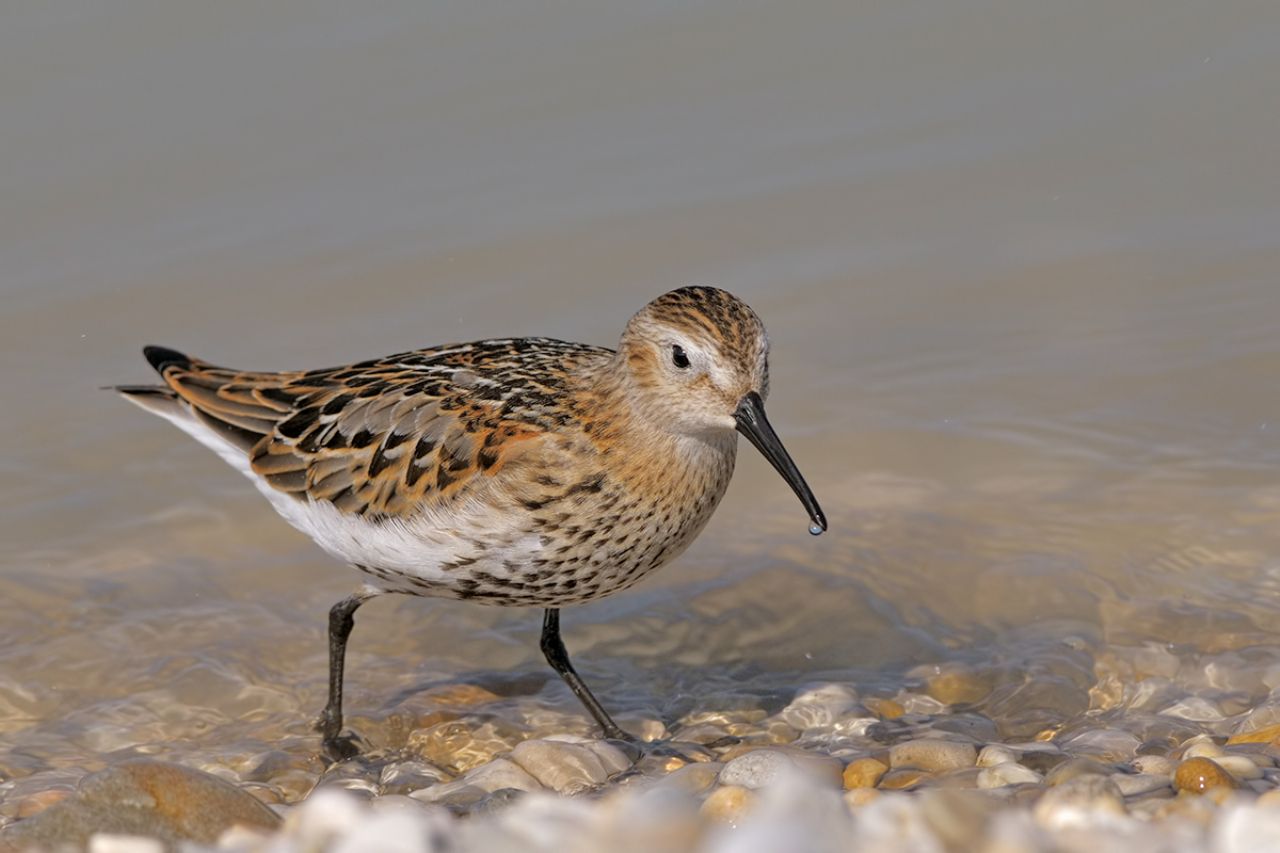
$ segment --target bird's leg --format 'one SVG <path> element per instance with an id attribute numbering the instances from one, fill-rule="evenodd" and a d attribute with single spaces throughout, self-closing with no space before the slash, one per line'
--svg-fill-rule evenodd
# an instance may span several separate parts
<path id="1" fill-rule="evenodd" d="M 541 640 L 541 649 L 549 665 L 556 671 L 601 727 L 606 738 L 636 743 L 637 739 L 619 727 L 593 695 L 573 668 L 560 635 L 559 620 L 559 609 L 549 607 L 545 612 Z"/>
<path id="2" fill-rule="evenodd" d="M 339 760 L 353 756 L 357 751 L 352 738 L 340 738 L 342 723 L 342 702 L 345 656 L 347 641 L 354 625 L 354 613 L 365 602 L 376 595 L 377 591 L 371 588 L 365 588 L 342 600 L 331 608 L 329 616 L 329 689 L 328 702 L 321 716 L 317 726 L 322 734 L 322 744 L 326 753 Z"/>

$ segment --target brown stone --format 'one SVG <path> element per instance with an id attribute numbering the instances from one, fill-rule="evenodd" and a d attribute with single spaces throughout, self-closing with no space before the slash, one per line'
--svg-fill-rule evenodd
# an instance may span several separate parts
<path id="1" fill-rule="evenodd" d="M 1211 758 L 1196 757 L 1183 761 L 1174 773 L 1174 783 L 1177 790 L 1200 794 L 1219 789 L 1228 790 L 1236 787 L 1232 776 Z"/>
<path id="2" fill-rule="evenodd" d="M 991 687 L 990 681 L 969 670 L 957 668 L 944 670 L 928 678 L 926 684 L 926 692 L 933 698 L 948 705 L 963 704 L 971 704 L 981 701 L 990 693 Z"/>
<path id="3" fill-rule="evenodd" d="M 280 817 L 250 794 L 213 775 L 174 764 L 145 759 L 133 759 L 83 778 L 76 792 L 30 818 L 16 822 L 0 833 L 0 850 L 7 844 L 19 848 L 35 845 L 55 848 L 66 845 L 84 847 L 93 833 L 145 836 L 170 844 L 189 841 L 212 845 L 224 831 L 236 825 L 267 831 L 278 827 Z"/>
<path id="4" fill-rule="evenodd" d="M 860 758 L 853 761 L 843 770 L 843 785 L 846 790 L 861 788 L 874 788 L 889 769 L 885 764 L 873 758 Z"/>
<path id="5" fill-rule="evenodd" d="M 1280 745 L 1280 724 L 1276 724 L 1245 733 L 1241 733 L 1231 736 L 1227 741 L 1227 745 L 1258 743 Z"/>
<path id="6" fill-rule="evenodd" d="M 24 797 L 18 802 L 15 815 L 19 819 L 30 818 L 72 795 L 73 791 L 66 789 L 48 789 Z"/>
<path id="7" fill-rule="evenodd" d="M 901 717 L 905 712 L 904 708 L 897 700 L 872 697 L 864 700 L 864 705 L 869 711 L 882 719 L 891 720 Z"/>
<path id="8" fill-rule="evenodd" d="M 931 774 L 915 769 L 902 769 L 891 771 L 883 776 L 878 787 L 883 790 L 897 790 L 906 791 L 913 790 L 931 778 Z"/>

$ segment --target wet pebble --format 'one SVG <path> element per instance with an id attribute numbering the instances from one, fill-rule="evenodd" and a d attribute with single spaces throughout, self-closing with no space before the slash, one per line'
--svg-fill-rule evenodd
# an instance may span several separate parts
<path id="1" fill-rule="evenodd" d="M 1200 736 L 1190 740 L 1183 746 L 1182 759 L 1197 758 L 1197 757 L 1215 759 L 1225 754 L 1225 749 L 1206 736 Z"/>
<path id="2" fill-rule="evenodd" d="M 1248 731 L 1238 732 L 1230 737 L 1227 742 L 1229 745 L 1242 744 L 1269 744 L 1280 745 L 1280 723 Z"/>
<path id="3" fill-rule="evenodd" d="M 1107 819 L 1125 816 L 1123 795 L 1112 779 L 1097 774 L 1085 774 L 1063 782 L 1045 792 L 1034 807 L 1033 814 L 1037 823 L 1050 830 L 1068 830 L 1092 827 Z"/>
<path id="4" fill-rule="evenodd" d="M 1263 771 L 1253 759 L 1246 755 L 1228 754 L 1212 760 L 1238 781 L 1252 781 L 1263 778 Z"/>
<path id="5" fill-rule="evenodd" d="M 845 769 L 843 773 L 843 785 L 845 789 L 868 788 L 874 788 L 888 770 L 888 766 L 873 758 L 866 757 L 853 760 Z"/>
<path id="6" fill-rule="evenodd" d="M 979 753 L 976 760 L 977 766 L 987 768 L 1007 763 L 1017 762 L 1018 756 L 1013 750 L 998 744 L 990 744 L 982 749 Z"/>
<path id="7" fill-rule="evenodd" d="M 892 720 L 900 718 L 905 712 L 903 706 L 895 700 L 884 698 L 872 697 L 863 700 L 864 706 L 872 713 L 883 719 Z"/>
<path id="8" fill-rule="evenodd" d="M 1229 773 L 1213 760 L 1205 757 L 1195 757 L 1182 761 L 1174 775 L 1174 784 L 1178 790 L 1196 794 L 1200 794 L 1218 790 L 1229 790 L 1235 787 L 1234 781 Z"/>
<path id="9" fill-rule="evenodd" d="M 477 725 L 474 720 L 460 719 L 439 723 L 423 730 L 414 731 L 407 739 L 407 747 L 433 764 L 460 773 L 481 765 L 504 753 L 510 751 L 521 735 L 509 725 L 487 722 Z"/>
<path id="10" fill-rule="evenodd" d="M 1062 749 L 1072 756 L 1092 757 L 1103 761 L 1114 762 L 1125 761 L 1136 755 L 1142 741 L 1127 731 L 1104 728 L 1085 731 L 1071 737 L 1062 742 Z"/>
<path id="11" fill-rule="evenodd" d="M 991 691 L 992 684 L 991 680 L 964 666 L 950 666 L 941 668 L 926 678 L 926 692 L 933 698 L 945 705 L 974 704 L 985 698 Z"/>
<path id="12" fill-rule="evenodd" d="M 576 793 L 605 782 L 611 774 L 626 768 L 631 762 L 617 748 L 603 742 L 587 743 L 576 743 L 563 740 L 542 739 L 522 741 L 511 753 L 509 758 L 541 784 L 560 793 Z"/>
<path id="13" fill-rule="evenodd" d="M 780 748 L 761 748 L 739 755 L 726 763 L 720 773 L 719 780 L 722 785 L 738 786 L 750 789 L 762 788 L 784 778 L 800 775 L 833 787 L 840 786 L 842 769 L 839 761 L 824 755 Z"/>
<path id="14" fill-rule="evenodd" d="M 427 762 L 419 760 L 411 760 L 387 765 L 382 768 L 379 777 L 380 793 L 387 795 L 406 794 L 444 782 L 451 780 L 451 776 L 439 768 Z"/>
<path id="15" fill-rule="evenodd" d="M 711 793 L 701 806 L 700 813 L 711 820 L 733 826 L 737 826 L 751 809 L 756 798 L 751 790 L 741 786 L 727 785 L 718 788 Z"/>
<path id="16" fill-rule="evenodd" d="M 802 688 L 791 702 L 777 716 L 792 728 L 800 731 L 831 726 L 859 706 L 857 692 L 850 685 L 838 683 L 823 683 Z"/>
<path id="17" fill-rule="evenodd" d="M 661 787 L 675 789 L 690 794 L 699 794 L 708 790 L 715 784 L 723 765 L 713 762 L 701 762 L 686 765 L 675 770 L 663 778 L 658 783 Z"/>
<path id="18" fill-rule="evenodd" d="M 976 778 L 977 788 L 989 789 L 1018 784 L 1038 784 L 1043 781 L 1043 777 L 1034 771 L 1014 762 L 1005 762 L 990 767 L 982 768 Z"/>
<path id="19" fill-rule="evenodd" d="M 1067 783 L 1084 776 L 1107 776 L 1113 772 L 1112 768 L 1097 761 L 1089 758 L 1072 758 L 1058 765 L 1045 775 L 1045 783 L 1051 786 L 1057 786 Z"/>
<path id="20" fill-rule="evenodd" d="M 914 790 L 932 778 L 932 774 L 922 770 L 913 768 L 891 770 L 882 777 L 879 786 L 880 790 L 903 791 Z"/>
<path id="21" fill-rule="evenodd" d="M 0 836 L 0 844 L 57 846 L 65 844 L 84 846 L 93 833 L 146 836 L 170 843 L 188 840 L 210 843 L 231 826 L 238 824 L 267 831 L 280 825 L 277 815 L 251 795 L 215 776 L 175 764 L 134 758 L 84 778 L 76 792 L 30 818 L 11 825 Z"/>
<path id="22" fill-rule="evenodd" d="M 890 748 L 890 766 L 895 769 L 902 768 L 914 768 L 927 771 L 940 772 L 974 766 L 977 758 L 977 750 L 973 744 L 929 738 L 898 743 Z"/>
<path id="23" fill-rule="evenodd" d="M 1136 774 L 1117 774 L 1110 777 L 1122 794 L 1127 797 L 1141 796 L 1159 790 L 1172 789 L 1172 780 L 1168 774 L 1138 773 Z"/>
<path id="24" fill-rule="evenodd" d="M 409 796 L 418 801 L 448 803 L 477 801 L 483 794 L 505 789 L 510 789 L 528 792 L 543 790 L 543 785 L 519 765 L 509 759 L 499 758 L 472 770 L 456 781 L 436 785 L 412 792 Z"/>
<path id="25" fill-rule="evenodd" d="M 1141 755 L 1132 760 L 1131 765 L 1141 773 L 1159 775 L 1171 777 L 1176 769 L 1178 762 L 1166 756 L 1160 755 Z"/>

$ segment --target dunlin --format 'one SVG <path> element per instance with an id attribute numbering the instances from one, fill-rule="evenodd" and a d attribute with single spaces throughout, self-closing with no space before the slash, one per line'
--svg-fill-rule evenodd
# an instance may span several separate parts
<path id="1" fill-rule="evenodd" d="M 246 372 L 222 368 L 155 345 L 143 350 L 165 385 L 118 387 L 129 400 L 177 425 L 249 477 L 283 517 L 334 556 L 368 575 L 362 587 L 333 607 L 329 616 L 330 694 L 319 724 L 328 753 L 350 754 L 352 739 L 341 735 L 344 650 L 358 607 L 376 595 L 388 592 L 545 608 L 541 645 L 545 657 L 610 738 L 633 740 L 612 719 L 576 674 L 560 637 L 559 609 L 625 590 L 682 552 L 702 530 L 727 489 L 735 461 L 738 431 L 746 436 L 788 482 L 809 514 L 814 535 L 828 526 L 818 503 L 764 415 L 768 384 L 768 342 L 762 322 L 746 304 L 721 289 L 689 286 L 660 296 L 630 318 L 617 350 L 544 338 L 499 339 L 424 349 L 336 368 L 297 372 Z"/>

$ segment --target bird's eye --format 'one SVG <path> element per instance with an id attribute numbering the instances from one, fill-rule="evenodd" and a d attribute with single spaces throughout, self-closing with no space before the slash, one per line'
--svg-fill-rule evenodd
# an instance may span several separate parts
<path id="1" fill-rule="evenodd" d="M 681 346 L 677 345 L 672 345 L 672 361 L 675 366 L 680 369 L 687 369 L 690 365 L 689 358 Z"/>

